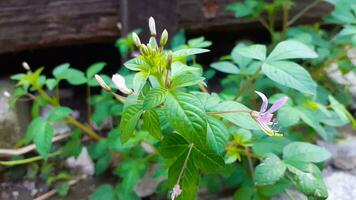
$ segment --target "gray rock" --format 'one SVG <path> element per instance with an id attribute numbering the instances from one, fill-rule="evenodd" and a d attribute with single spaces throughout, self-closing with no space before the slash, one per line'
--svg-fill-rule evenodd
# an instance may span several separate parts
<path id="1" fill-rule="evenodd" d="M 20 126 L 17 114 L 14 110 L 10 110 L 10 107 L 8 103 L 8 98 L 4 94 L 5 91 L 10 91 L 14 87 L 13 86 L 10 82 L 1 80 L 3 81 L 0 81 L 0 148 L 9 148 L 13 146 L 20 137 Z"/>
<path id="2" fill-rule="evenodd" d="M 337 168 L 342 169 L 350 170 L 356 168 L 356 138 L 349 138 L 349 139 L 334 144 L 330 144 L 322 142 L 319 142 L 320 145 L 325 147 L 332 155 L 331 164 Z"/>
<path id="3" fill-rule="evenodd" d="M 325 183 L 328 189 L 328 191 L 329 195 L 328 200 L 355 200 L 356 198 L 356 177 L 350 174 L 345 172 L 340 171 L 338 172 L 332 173 L 332 174 L 324 178 Z"/>
<path id="4" fill-rule="evenodd" d="M 307 197 L 301 193 L 293 189 L 288 189 L 288 192 L 290 196 L 292 196 L 294 200 L 307 200 Z M 277 196 L 271 198 L 271 200 L 289 200 L 291 199 L 288 195 L 284 193 L 285 194 L 281 194 Z"/>

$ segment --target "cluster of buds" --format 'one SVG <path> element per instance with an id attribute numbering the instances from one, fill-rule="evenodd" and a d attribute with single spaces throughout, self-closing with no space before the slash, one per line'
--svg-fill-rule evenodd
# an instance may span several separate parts
<path id="1" fill-rule="evenodd" d="M 151 36 L 148 44 L 142 44 L 140 39 L 138 35 L 134 31 L 132 34 L 132 38 L 134 43 L 136 47 L 140 50 L 141 54 L 146 56 L 151 54 L 160 48 L 158 48 L 156 37 L 157 37 L 157 35 L 155 21 L 153 17 L 150 17 L 149 20 L 149 28 Z M 161 49 L 160 47 L 161 51 L 167 43 L 168 39 L 168 31 L 165 29 L 164 29 L 161 35 L 159 45 L 160 43 Z"/>

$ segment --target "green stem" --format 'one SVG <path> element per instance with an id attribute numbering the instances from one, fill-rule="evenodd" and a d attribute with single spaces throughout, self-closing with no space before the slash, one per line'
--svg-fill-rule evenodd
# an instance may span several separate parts
<path id="1" fill-rule="evenodd" d="M 228 111 L 224 111 L 210 112 L 206 112 L 206 114 L 211 115 L 223 114 L 238 113 L 242 113 L 240 112 L 247 113 L 251 113 L 251 110 L 230 110 Z"/>
<path id="2" fill-rule="evenodd" d="M 261 70 L 261 68 L 259 68 L 253 75 L 249 77 L 244 85 L 241 85 L 241 86 L 238 92 L 235 96 L 234 100 L 237 100 L 243 93 L 246 89 L 250 87 L 254 80 L 257 79 L 258 76 Z"/>
<path id="3" fill-rule="evenodd" d="M 91 113 L 92 113 L 90 101 L 91 96 L 91 92 L 90 87 L 87 83 L 86 87 L 87 91 L 87 123 L 91 124 Z"/>
<path id="4" fill-rule="evenodd" d="M 186 167 L 188 163 L 189 158 L 193 147 L 194 146 L 192 142 L 189 146 L 189 149 L 187 155 L 183 164 L 183 166 L 181 170 L 178 178 L 176 183 L 178 186 L 182 177 Z"/>
<path id="5" fill-rule="evenodd" d="M 289 22 L 288 20 L 287 26 L 291 26 L 294 23 L 307 12 L 311 9 L 317 5 L 322 1 L 324 0 L 315 0 L 315 1 L 307 6 L 298 13 L 293 17 L 292 18 Z"/>
<path id="6" fill-rule="evenodd" d="M 44 158 L 40 156 L 37 156 L 33 157 L 19 160 L 5 161 L 0 161 L 0 165 L 9 166 L 21 165 L 30 163 L 38 161 L 44 159 Z M 55 152 L 50 154 L 48 154 L 47 159 L 51 157 L 53 157 L 60 154 L 60 151 Z"/>

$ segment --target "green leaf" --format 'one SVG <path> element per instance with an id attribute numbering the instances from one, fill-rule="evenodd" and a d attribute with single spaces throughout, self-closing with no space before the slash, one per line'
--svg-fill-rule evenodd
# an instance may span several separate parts
<path id="1" fill-rule="evenodd" d="M 149 132 L 152 136 L 159 140 L 161 137 L 161 131 L 160 126 L 159 117 L 156 111 L 154 110 L 147 110 L 149 111 L 145 111 L 143 115 L 143 128 Z"/>
<path id="2" fill-rule="evenodd" d="M 329 135 L 325 130 L 320 124 L 319 120 L 315 112 L 300 106 L 296 107 L 296 108 L 300 117 L 304 122 L 315 130 L 324 140 L 329 141 L 330 141 L 330 139 Z"/>
<path id="3" fill-rule="evenodd" d="M 40 117 L 35 117 L 30 123 L 27 130 L 26 134 L 24 138 L 24 143 L 27 144 L 32 141 L 34 137 L 37 133 L 38 130 L 41 130 L 45 128 L 42 128 L 46 126 L 46 120 L 44 118 Z"/>
<path id="4" fill-rule="evenodd" d="M 96 74 L 100 72 L 105 67 L 106 63 L 104 62 L 99 62 L 94 64 L 93 64 L 90 66 L 89 67 L 86 72 L 86 75 L 88 79 L 92 77 Z"/>
<path id="5" fill-rule="evenodd" d="M 70 65 L 69 63 L 65 63 L 60 65 L 56 67 L 55 67 L 52 73 L 55 78 L 58 79 L 63 79 L 63 75 L 65 71 L 67 71 L 68 68 L 69 70 Z"/>
<path id="6" fill-rule="evenodd" d="M 262 66 L 262 70 L 265 75 L 272 80 L 280 84 L 297 90 L 303 93 L 312 94 L 310 95 L 315 95 L 316 91 L 316 84 L 313 80 L 308 71 L 301 66 L 296 63 L 287 61 L 274 61 L 276 62 L 264 63 Z"/>
<path id="7" fill-rule="evenodd" d="M 68 183 L 69 182 L 62 182 L 55 186 L 55 190 L 56 190 L 59 196 L 63 197 L 67 196 L 67 195 L 69 191 L 70 187 Z"/>
<path id="8" fill-rule="evenodd" d="M 188 150 L 188 142 L 180 135 L 175 133 L 171 133 L 164 137 L 164 138 L 159 149 L 160 150 L 160 154 L 166 158 L 172 158 L 178 156 L 183 153 L 187 148 Z"/>
<path id="9" fill-rule="evenodd" d="M 271 185 L 278 181 L 278 180 L 282 178 L 286 170 L 286 166 L 276 155 L 272 154 L 267 154 L 266 157 L 261 164 L 258 165 L 255 170 L 255 184 L 259 186 L 267 185 Z"/>
<path id="10" fill-rule="evenodd" d="M 51 149 L 52 143 L 52 139 L 54 132 L 54 130 L 52 126 L 46 121 L 42 118 L 38 123 L 36 129 L 32 131 L 35 131 L 33 140 L 37 150 L 41 156 L 41 157 L 46 158 Z"/>
<path id="11" fill-rule="evenodd" d="M 219 61 L 221 62 L 217 62 L 210 64 L 210 67 L 222 72 L 232 74 L 240 74 L 240 69 L 232 63 L 231 62 L 223 61 Z"/>
<path id="12" fill-rule="evenodd" d="M 237 113 L 233 113 L 217 114 L 217 115 L 222 117 L 227 120 L 236 125 L 242 127 L 246 129 L 251 129 L 258 130 L 259 128 L 257 124 L 250 114 L 245 112 L 235 112 Z M 242 110 L 249 111 L 250 109 L 245 106 L 244 105 L 234 101 L 224 101 L 213 108 L 215 112 L 220 112 L 236 110 Z"/>
<path id="13" fill-rule="evenodd" d="M 316 52 L 304 44 L 298 41 L 294 40 L 288 40 L 278 43 L 276 46 L 266 59 L 270 62 L 272 61 L 301 58 L 317 58 L 318 56 Z"/>
<path id="14" fill-rule="evenodd" d="M 284 147 L 283 152 L 283 159 L 286 160 L 304 162 L 312 162 L 316 163 L 324 161 L 330 158 L 330 154 L 325 148 L 311 144 L 302 142 L 293 142 Z"/>
<path id="15" fill-rule="evenodd" d="M 206 144 L 206 131 L 207 125 L 206 120 L 206 116 L 201 103 L 195 96 L 191 94 L 178 91 L 173 91 L 168 93 L 165 103 L 164 102 L 165 115 L 170 125 L 174 128 L 184 137 L 190 142 L 197 144 Z"/>
<path id="16" fill-rule="evenodd" d="M 276 155 L 282 154 L 283 149 L 286 145 L 290 143 L 290 141 L 284 137 L 266 137 L 259 140 L 255 141 L 252 147 L 254 153 L 258 154 L 256 155 L 264 156 L 269 153 L 278 154 Z"/>
<path id="17" fill-rule="evenodd" d="M 56 121 L 64 119 L 66 117 L 67 117 L 73 112 L 72 109 L 71 109 L 67 107 L 55 107 L 51 112 L 48 118 L 49 121 Z"/>
<path id="18" fill-rule="evenodd" d="M 62 79 L 64 79 L 68 82 L 73 85 L 79 85 L 83 84 L 87 82 L 87 80 L 84 74 L 84 73 L 79 70 L 71 68 L 70 68 L 61 73 Z"/>
<path id="19" fill-rule="evenodd" d="M 286 127 L 291 126 L 297 124 L 300 120 L 300 116 L 299 118 L 298 112 L 296 109 L 291 106 L 285 105 L 278 111 L 278 121 L 281 126 Z"/>
<path id="20" fill-rule="evenodd" d="M 101 157 L 99 159 L 96 163 L 95 166 L 95 174 L 98 175 L 102 174 L 109 166 L 111 163 L 111 157 L 109 153 L 108 153 L 106 154 L 105 154 Z"/>
<path id="21" fill-rule="evenodd" d="M 180 182 L 181 182 L 181 187 L 182 191 L 181 195 L 178 196 L 177 200 L 196 200 L 197 192 L 198 192 L 199 176 L 198 170 L 194 162 L 194 159 L 189 158 L 187 164 Z M 180 172 L 183 167 L 186 158 L 188 153 L 188 148 L 184 153 L 179 156 L 176 160 L 170 167 L 168 173 L 168 184 L 170 188 L 174 188 L 173 187 L 176 183 L 179 176 Z"/>
<path id="22" fill-rule="evenodd" d="M 225 146 L 230 136 L 227 128 L 224 123 L 223 123 L 219 120 L 211 116 L 208 116 L 207 121 L 207 143 L 208 145 L 215 153 L 220 154 L 224 151 Z"/>
<path id="23" fill-rule="evenodd" d="M 203 82 L 204 78 L 200 77 L 195 74 L 185 73 L 187 74 L 181 74 L 173 77 L 171 84 L 171 88 L 176 88 L 185 87 L 189 86 L 196 85 Z"/>
<path id="24" fill-rule="evenodd" d="M 257 45 L 253 45 L 246 47 L 242 47 L 237 50 L 239 54 L 245 57 L 252 58 L 262 61 L 264 61 L 266 58 L 266 47 L 267 46 L 263 45 L 255 44 Z"/>
<path id="25" fill-rule="evenodd" d="M 149 74 L 143 71 L 141 72 L 136 73 L 133 79 L 133 87 L 135 94 L 139 94 L 141 91 L 141 90 L 145 84 L 149 75 Z"/>
<path id="26" fill-rule="evenodd" d="M 181 49 L 173 52 L 173 56 L 176 57 L 188 56 L 197 54 L 206 53 L 204 52 L 208 52 L 211 51 L 207 49 L 195 48 L 190 48 L 188 49 Z"/>
<path id="27" fill-rule="evenodd" d="M 135 128 L 140 118 L 143 111 L 142 109 L 142 105 L 136 104 L 135 104 L 127 107 L 124 111 L 121 119 L 120 126 L 121 135 L 120 136 L 122 143 L 124 143 L 128 141 L 134 133 Z"/>
<path id="28" fill-rule="evenodd" d="M 125 200 L 123 199 L 132 200 L 139 200 L 139 199 L 134 191 L 134 188 L 137 183 L 143 175 L 146 170 L 146 164 L 140 160 L 127 160 L 122 163 L 115 169 L 115 173 L 119 174 L 122 178 L 122 180 L 118 188 L 118 195 L 120 200 Z"/>
<path id="29" fill-rule="evenodd" d="M 328 195 L 327 189 L 322 179 L 322 175 L 318 167 L 311 163 L 307 163 L 309 164 L 304 164 L 298 167 L 298 168 L 294 166 L 290 165 L 287 165 L 288 171 L 290 171 L 293 175 L 291 176 L 291 180 L 292 180 L 297 189 L 305 194 L 309 197 L 316 197 L 321 199 L 325 199 L 329 196 Z"/>
<path id="30" fill-rule="evenodd" d="M 115 196 L 114 188 L 110 185 L 109 184 L 105 184 L 96 189 L 94 193 L 91 195 L 90 200 L 114 200 L 116 199 Z"/>
<path id="31" fill-rule="evenodd" d="M 148 110 L 156 107 L 164 102 L 167 94 L 167 90 L 163 88 L 152 88 L 147 94 L 144 100 L 143 104 L 143 108 L 144 110 Z"/>
<path id="32" fill-rule="evenodd" d="M 223 158 L 223 157 L 209 149 L 204 146 L 195 145 L 194 144 L 192 153 L 192 157 L 198 168 L 207 173 L 216 173 L 220 172 L 225 169 L 225 162 Z"/>
<path id="33" fill-rule="evenodd" d="M 140 59 L 136 58 L 132 58 L 134 59 L 129 60 L 124 63 L 124 66 L 128 69 L 134 71 L 140 71 L 148 67 L 148 66 L 145 62 Z"/>
<path id="34" fill-rule="evenodd" d="M 200 68 L 196 67 L 194 67 L 188 66 L 184 64 L 179 61 L 177 61 L 172 63 L 170 76 L 172 77 L 187 73 L 192 73 L 199 72 Z"/>
<path id="35" fill-rule="evenodd" d="M 49 78 L 51 79 L 47 79 L 46 81 L 46 85 L 49 90 L 53 90 L 57 85 L 58 83 L 59 82 L 55 79 Z"/>

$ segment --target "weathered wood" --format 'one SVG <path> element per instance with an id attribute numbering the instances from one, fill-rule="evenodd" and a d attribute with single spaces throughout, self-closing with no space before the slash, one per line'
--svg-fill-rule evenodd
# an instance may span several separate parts
<path id="1" fill-rule="evenodd" d="M 248 25 L 253 25 L 257 24 L 257 21 L 245 19 L 239 19 L 235 18 L 233 13 L 230 13 L 225 10 L 226 6 L 232 3 L 237 2 L 241 2 L 241 0 L 238 1 L 234 0 L 179 0 L 178 3 L 179 16 L 179 20 L 178 25 L 186 29 L 188 33 L 192 33 L 196 34 L 204 32 L 231 31 L 236 31 L 246 29 Z M 313 8 L 303 15 L 303 17 L 296 22 L 310 23 L 319 21 L 322 17 L 326 15 L 331 11 L 332 7 L 329 3 L 321 2 L 317 6 Z M 291 11 L 290 16 L 293 16 L 308 5 L 314 2 L 316 0 L 296 0 L 292 10 Z M 278 19 L 281 19 L 282 17 L 278 15 Z"/>
<path id="2" fill-rule="evenodd" d="M 155 18 L 158 35 L 162 33 L 163 29 L 167 29 L 167 30 L 171 36 L 176 32 L 178 23 L 178 17 L 177 10 L 178 6 L 177 2 L 178 0 L 120 0 L 121 9 L 120 11 L 121 21 L 123 29 L 122 28 L 123 35 L 127 34 L 130 31 L 137 28 L 141 28 L 146 39 L 148 39 L 149 34 L 148 27 L 148 20 L 151 15 Z"/>
<path id="3" fill-rule="evenodd" d="M 100 42 L 112 42 L 120 35 L 116 25 L 119 20 L 119 0 L 2 0 L 0 3 L 0 53 L 12 52 L 52 46 L 63 46 L 67 45 Z"/>

